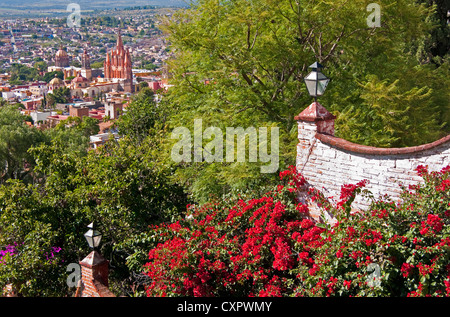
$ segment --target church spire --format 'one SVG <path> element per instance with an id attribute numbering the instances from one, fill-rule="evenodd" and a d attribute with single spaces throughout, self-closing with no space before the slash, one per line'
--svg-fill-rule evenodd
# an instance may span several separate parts
<path id="1" fill-rule="evenodd" d="M 125 48 L 122 38 L 120 28 L 117 28 L 117 40 L 116 47 L 113 48 L 110 53 L 106 53 L 106 59 L 104 63 L 104 74 L 105 78 L 118 79 L 124 79 L 123 84 L 123 90 L 132 92 L 134 90 L 133 85 L 132 61 L 129 47 Z"/>
<path id="2" fill-rule="evenodd" d="M 124 66 L 131 66 L 131 62 L 130 53 L 128 49 L 127 49 L 124 55 L 125 55 L 124 60 Z"/>
<path id="3" fill-rule="evenodd" d="M 123 43 L 121 35 L 121 31 L 119 27 L 118 32 L 117 45 L 117 49 L 119 50 L 123 50 Z"/>

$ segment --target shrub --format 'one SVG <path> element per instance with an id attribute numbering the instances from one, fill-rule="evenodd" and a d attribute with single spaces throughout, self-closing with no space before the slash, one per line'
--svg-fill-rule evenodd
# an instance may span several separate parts
<path id="1" fill-rule="evenodd" d="M 403 189 L 401 202 L 393 202 L 386 198 L 375 200 L 367 211 L 351 212 L 351 204 L 366 184 L 365 180 L 355 185 L 342 185 L 341 200 L 335 205 L 330 204 L 318 190 L 310 190 L 310 195 L 326 210 L 336 215 L 337 221 L 334 225 L 314 222 L 308 215 L 308 207 L 297 200 L 297 192 L 305 183 L 303 177 L 297 173 L 294 167 L 280 174 L 280 183 L 271 191 L 259 198 L 248 199 L 233 197 L 200 206 L 188 206 L 186 218 L 171 224 L 154 227 L 154 236 L 159 237 L 160 243 L 149 252 L 149 260 L 145 267 L 145 272 L 152 281 L 147 287 L 147 296 L 450 296 L 450 240 L 449 236 L 450 198 L 449 166 L 438 172 L 430 173 L 421 165 L 417 170 L 425 182 Z"/>
<path id="2" fill-rule="evenodd" d="M 449 262 L 450 249 L 449 226 L 450 207 L 449 185 L 449 167 L 445 168 L 438 172 L 429 173 L 425 167 L 419 165 L 417 172 L 424 178 L 424 183 L 404 188 L 400 202 L 395 203 L 386 198 L 374 201 L 370 209 L 364 212 L 348 213 L 351 200 L 339 202 L 333 210 L 339 221 L 324 233 L 324 242 L 315 259 L 316 270 L 313 275 L 305 277 L 304 282 L 305 287 L 299 294 L 308 296 L 312 295 L 365 296 L 449 296 L 450 267 Z M 375 268 L 377 272 L 371 272 L 371 268 Z M 353 190 L 361 187 L 355 186 Z"/>

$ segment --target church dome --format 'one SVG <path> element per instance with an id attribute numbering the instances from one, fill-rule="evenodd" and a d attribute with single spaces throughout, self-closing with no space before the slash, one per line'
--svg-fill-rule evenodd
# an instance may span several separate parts
<path id="1" fill-rule="evenodd" d="M 57 52 L 54 59 L 55 61 L 55 66 L 60 67 L 68 67 L 69 65 L 69 57 L 67 53 L 63 48 L 62 45 L 61 45 L 59 50 Z"/>
<path id="2" fill-rule="evenodd" d="M 80 74 L 82 73 L 78 73 L 78 77 L 77 75 L 73 80 L 72 78 L 72 83 L 81 83 L 89 81 L 84 77 Z"/>
<path id="3" fill-rule="evenodd" d="M 58 57 L 68 57 L 68 55 L 66 51 L 61 47 L 60 48 L 57 52 L 55 56 Z"/>
<path id="4" fill-rule="evenodd" d="M 49 82 L 49 86 L 53 86 L 64 85 L 64 81 L 61 79 L 57 77 L 57 75 L 55 75 L 55 77 Z"/>

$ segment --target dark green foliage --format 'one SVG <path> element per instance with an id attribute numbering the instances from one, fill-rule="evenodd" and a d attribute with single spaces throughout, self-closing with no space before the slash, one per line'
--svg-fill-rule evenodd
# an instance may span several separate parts
<path id="1" fill-rule="evenodd" d="M 377 2 L 381 8 L 381 25 L 377 28 L 368 27 L 367 20 L 370 13 L 366 9 L 370 1 L 312 1 L 302 2 L 258 0 L 225 2 L 197 1 L 190 9 L 177 11 L 172 18 L 164 21 L 161 28 L 168 36 L 174 56 L 168 63 L 173 85 L 166 98 L 178 113 L 169 120 L 171 127 L 192 127 L 193 119 L 202 119 L 204 127 L 258 127 L 275 125 L 280 127 L 280 170 L 295 162 L 297 127 L 294 117 L 311 103 L 312 99 L 307 93 L 303 80 L 309 71 L 308 66 L 317 61 L 325 66 L 323 71 L 331 80 L 326 92 L 319 102 L 336 116 L 336 136 L 361 144 L 382 147 L 404 147 L 432 142 L 447 133 L 450 108 L 448 97 L 449 78 L 447 61 L 438 68 L 431 64 L 420 64 L 411 45 L 425 40 L 433 28 L 429 18 L 434 10 L 411 0 Z M 217 164 L 189 163 L 181 165 L 176 174 L 180 182 L 187 185 L 195 198 L 203 201 L 212 194 L 220 196 L 224 191 L 264 185 L 269 175 L 260 175 L 256 164 Z"/>
<path id="2" fill-rule="evenodd" d="M 9 81 L 10 85 L 19 85 L 27 82 L 34 81 L 41 79 L 38 69 L 21 64 L 13 64 L 10 71 L 11 77 Z"/>
<path id="3" fill-rule="evenodd" d="M 29 154 L 28 150 L 32 147 L 37 145 L 45 141 L 44 134 L 36 128 L 27 126 L 25 122 L 28 118 L 20 113 L 16 107 L 11 105 L 0 107 L 0 185 L 9 179 L 17 179 L 26 181 L 30 181 L 33 165 L 34 167 L 34 158 Z"/>
<path id="4" fill-rule="evenodd" d="M 64 73 L 61 71 L 51 71 L 53 72 L 48 72 L 44 74 L 43 79 L 45 81 L 48 83 L 49 82 L 53 79 L 55 78 L 55 76 L 63 80 L 64 78 Z"/>

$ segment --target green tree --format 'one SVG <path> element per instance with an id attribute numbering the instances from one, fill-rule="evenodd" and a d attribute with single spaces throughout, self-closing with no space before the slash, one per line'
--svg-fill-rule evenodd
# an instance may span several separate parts
<path id="1" fill-rule="evenodd" d="M 50 93 L 46 95 L 46 101 L 48 108 L 52 108 L 56 105 L 56 101 L 54 95 Z"/>
<path id="2" fill-rule="evenodd" d="M 30 180 L 33 171 L 33 167 L 35 163 L 33 157 L 27 152 L 31 147 L 40 144 L 46 140 L 42 132 L 36 128 L 27 126 L 25 122 L 28 118 L 20 113 L 16 107 L 12 105 L 6 106 L 0 107 L 0 185 L 9 179 Z"/>
<path id="3" fill-rule="evenodd" d="M 39 72 L 43 72 L 47 71 L 48 67 L 47 63 L 44 61 L 38 61 L 34 63 L 33 67 L 37 69 Z"/>
<path id="4" fill-rule="evenodd" d="M 8 104 L 7 101 L 0 97 L 0 108 Z"/>
<path id="5" fill-rule="evenodd" d="M 0 186 L 0 243 L 1 247 L 0 251 L 0 289 L 4 290 L 6 285 L 10 284 L 16 292 L 23 296 L 66 296 L 68 292 L 63 290 L 65 271 L 57 254 L 60 250 L 55 239 L 57 233 L 49 222 L 44 220 L 49 207 L 40 201 L 38 193 L 33 187 L 17 180 L 10 180 L 7 185 Z M 17 199 L 20 195 L 21 199 Z"/>
<path id="6" fill-rule="evenodd" d="M 101 68 L 103 68 L 104 64 L 103 61 L 99 61 L 97 62 L 91 63 L 91 67 L 94 69 Z"/>
<path id="7" fill-rule="evenodd" d="M 61 71 L 54 71 L 46 73 L 45 73 L 42 79 L 48 83 L 54 78 L 55 78 L 55 74 L 58 78 L 63 79 L 64 79 L 64 73 Z"/>
<path id="8" fill-rule="evenodd" d="M 166 120 L 167 113 L 162 106 L 156 106 L 155 97 L 153 91 L 147 87 L 141 90 L 138 94 L 134 96 L 129 107 L 127 108 L 126 115 L 123 116 L 115 123 L 120 133 L 129 137 L 139 144 L 153 132 L 155 127 L 163 126 Z"/>
<path id="9" fill-rule="evenodd" d="M 440 65 L 443 59 L 448 59 L 450 48 L 450 28 L 448 24 L 448 10 L 449 6 L 447 0 L 420 0 L 420 2 L 434 9 L 434 13 L 430 18 L 433 24 L 433 27 L 426 38 L 411 44 L 416 55 L 417 59 L 422 63 L 429 63 L 431 62 Z"/>
<path id="10" fill-rule="evenodd" d="M 366 9 L 370 1 L 310 1 L 306 2 L 261 0 L 224 2 L 203 0 L 193 3 L 189 9 L 176 11 L 173 16 L 163 21 L 162 28 L 168 37 L 174 57 L 167 63 L 173 86 L 165 98 L 176 112 L 170 121 L 171 127 L 182 126 L 191 127 L 194 118 L 202 118 L 204 126 L 220 127 L 224 131 L 226 127 L 260 127 L 276 125 L 280 128 L 280 169 L 294 163 L 297 139 L 295 116 L 311 103 L 312 99 L 307 93 L 303 80 L 309 71 L 308 66 L 317 61 L 326 67 L 324 71 L 332 80 L 321 103 L 338 117 L 336 129 L 337 135 L 354 142 L 382 146 L 404 146 L 428 141 L 440 133 L 442 126 L 438 119 L 449 103 L 442 100 L 447 91 L 439 82 L 448 80 L 433 69 L 419 66 L 414 56 L 407 53 L 411 42 L 425 37 L 430 28 L 427 18 L 433 11 L 411 0 L 402 0 L 393 4 L 389 1 L 377 2 L 381 7 L 381 27 L 368 27 L 367 20 L 369 13 Z M 254 164 L 207 164 L 203 163 L 183 164 L 177 172 L 180 182 L 187 184 L 198 197 L 207 197 L 212 193 L 219 194 L 223 191 L 262 185 L 273 175 L 261 175 Z M 382 97 L 390 103 L 377 111 L 375 103 L 369 97 L 379 82 L 392 89 Z M 426 106 L 434 103 L 437 108 L 438 114 L 423 116 Z M 424 121 L 411 136 L 404 133 L 414 125 L 420 116 Z M 420 73 L 432 81 L 420 81 L 420 85 L 413 83 Z M 395 116 L 391 117 L 385 110 L 395 105 Z M 352 127 L 362 125 L 355 133 Z M 400 123 L 390 123 L 400 117 Z M 386 124 L 391 128 L 384 130 Z"/>
<path id="11" fill-rule="evenodd" d="M 71 97 L 70 93 L 70 89 L 67 87 L 61 87 L 53 90 L 53 92 L 48 94 L 48 97 L 53 98 L 55 103 L 67 103 L 69 102 Z"/>
<path id="12" fill-rule="evenodd" d="M 387 80 L 381 80 L 376 76 L 369 76 L 360 84 L 362 89 L 359 96 L 360 102 L 348 106 L 339 113 L 337 123 L 340 135 L 357 143 L 381 147 L 393 147 L 412 146 L 434 141 L 442 137 L 446 122 L 442 120 L 443 110 L 439 105 L 445 105 L 445 100 L 441 103 L 435 103 L 440 97 L 434 93 L 433 89 L 426 85 L 422 87 L 405 86 L 406 80 L 398 79 L 393 81 Z M 404 74 L 408 74 L 407 69 Z"/>
<path id="13" fill-rule="evenodd" d="M 86 156 L 89 146 L 90 136 L 99 133 L 98 119 L 87 117 L 79 118 L 81 117 L 70 117 L 67 119 L 62 121 L 53 128 L 45 131 L 46 136 L 55 143 L 66 149 L 66 153 L 73 153 L 80 156 Z"/>
<path id="14" fill-rule="evenodd" d="M 29 67 L 25 65 L 21 64 L 12 64 L 10 72 L 11 76 L 9 82 L 10 84 L 15 85 L 37 80 L 41 79 L 41 78 L 37 69 L 32 67 Z"/>

